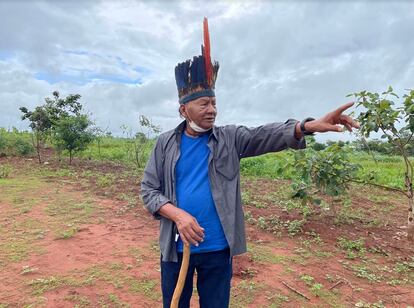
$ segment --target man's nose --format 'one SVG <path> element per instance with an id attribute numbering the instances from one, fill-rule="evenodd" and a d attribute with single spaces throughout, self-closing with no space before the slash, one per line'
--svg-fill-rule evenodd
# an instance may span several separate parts
<path id="1" fill-rule="evenodd" d="M 210 103 L 209 105 L 208 103 L 208 113 L 216 113 L 216 106 Z"/>

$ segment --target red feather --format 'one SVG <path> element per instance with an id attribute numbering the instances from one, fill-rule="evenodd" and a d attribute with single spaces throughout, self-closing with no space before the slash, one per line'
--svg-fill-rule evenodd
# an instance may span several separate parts
<path id="1" fill-rule="evenodd" d="M 206 17 L 204 17 L 203 25 L 204 41 L 205 61 L 206 75 L 209 86 L 213 85 L 212 84 L 212 74 L 213 76 L 210 49 L 210 41 L 208 25 L 208 21 Z"/>

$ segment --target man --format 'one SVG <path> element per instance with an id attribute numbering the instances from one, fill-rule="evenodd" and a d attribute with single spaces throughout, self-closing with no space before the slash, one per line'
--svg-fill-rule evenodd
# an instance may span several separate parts
<path id="1" fill-rule="evenodd" d="M 348 116 L 341 113 L 353 104 L 347 104 L 317 120 L 308 118 L 301 122 L 291 119 L 283 123 L 273 123 L 254 128 L 232 125 L 220 127 L 214 125 L 217 112 L 214 88 L 219 66 L 217 62 L 211 64 L 207 20 L 204 19 L 204 46 L 202 46 L 202 55 L 177 65 L 175 72 L 180 104 L 179 110 L 181 115 L 185 120 L 175 129 L 162 134 L 158 139 L 145 170 L 141 188 L 141 193 L 146 207 L 160 222 L 161 280 L 164 308 L 169 307 L 177 280 L 182 258 L 183 245 L 191 245 L 191 254 L 189 268 L 179 306 L 188 308 L 193 290 L 193 274 L 197 270 L 197 288 L 200 299 L 200 307 L 228 307 L 232 272 L 232 256 L 246 252 L 246 245 L 243 210 L 241 203 L 239 168 L 239 159 L 279 151 L 287 148 L 300 149 L 305 148 L 304 135 L 316 132 L 342 131 L 341 123 L 350 131 L 359 124 Z"/>

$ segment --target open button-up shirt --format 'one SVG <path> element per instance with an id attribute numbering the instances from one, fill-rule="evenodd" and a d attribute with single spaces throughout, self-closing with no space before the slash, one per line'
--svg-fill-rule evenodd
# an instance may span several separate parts
<path id="1" fill-rule="evenodd" d="M 208 174 L 215 206 L 229 246 L 231 256 L 237 255 L 246 252 L 246 245 L 244 216 L 241 199 L 240 182 L 240 159 L 283 150 L 288 148 L 301 149 L 307 147 L 304 138 L 299 139 L 295 138 L 295 127 L 298 120 L 290 119 L 283 123 L 273 123 L 253 128 L 233 125 L 223 126 L 214 126 L 209 137 L 208 145 L 210 152 L 208 163 Z M 177 231 L 174 222 L 158 214 L 158 210 L 167 203 L 177 204 L 176 197 L 176 190 L 175 167 L 180 155 L 180 146 L 181 136 L 185 128 L 185 120 L 176 128 L 160 135 L 152 152 L 144 172 L 141 188 L 141 195 L 147 210 L 160 220 L 160 249 L 163 261 L 169 261 L 178 262 L 175 238 Z"/>

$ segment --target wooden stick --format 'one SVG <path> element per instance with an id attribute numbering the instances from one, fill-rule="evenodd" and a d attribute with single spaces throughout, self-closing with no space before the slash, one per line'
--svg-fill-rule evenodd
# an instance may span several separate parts
<path id="1" fill-rule="evenodd" d="M 184 246 L 182 263 L 180 269 L 179 276 L 177 282 L 176 287 L 174 291 L 171 303 L 170 308 L 178 308 L 179 301 L 185 282 L 187 274 L 189 264 L 190 252 L 190 246 L 186 244 Z"/>
<path id="2" fill-rule="evenodd" d="M 339 280 L 339 281 L 329 288 L 329 290 L 331 290 L 337 286 L 345 282 L 341 280 Z"/>
<path id="3" fill-rule="evenodd" d="M 290 286 L 286 283 L 283 280 L 282 283 L 283 284 L 289 289 L 299 295 L 310 301 L 310 298 L 309 298 L 305 295 L 297 290 Z"/>

